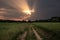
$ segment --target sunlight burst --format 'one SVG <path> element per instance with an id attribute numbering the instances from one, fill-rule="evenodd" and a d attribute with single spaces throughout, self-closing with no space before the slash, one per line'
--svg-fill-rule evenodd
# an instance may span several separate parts
<path id="1" fill-rule="evenodd" d="M 27 14 L 31 15 L 31 10 L 25 10 L 23 11 L 26 15 Z"/>
<path id="2" fill-rule="evenodd" d="M 34 7 L 31 10 L 28 3 L 27 0 L 3 0 L 4 2 L 7 1 L 7 4 L 19 11 L 18 12 L 20 12 L 20 13 L 23 12 L 23 14 L 26 14 L 26 15 L 22 16 L 22 19 L 21 20 L 25 20 L 28 19 L 29 17 L 31 17 L 32 13 L 34 12 L 34 9 L 33 9 Z M 27 15 L 27 16 L 26 16 Z"/>
<path id="3" fill-rule="evenodd" d="M 26 14 L 31 15 L 32 12 L 34 12 L 33 8 L 32 10 L 24 10 L 23 12 Z"/>

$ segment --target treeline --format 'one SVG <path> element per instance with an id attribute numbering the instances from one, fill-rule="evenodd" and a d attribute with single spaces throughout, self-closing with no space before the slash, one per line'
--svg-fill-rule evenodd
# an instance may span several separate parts
<path id="1" fill-rule="evenodd" d="M 21 21 L 9 20 L 0 20 L 0 22 L 27 22 L 25 21 Z"/>
<path id="2" fill-rule="evenodd" d="M 21 21 L 9 20 L 0 20 L 0 22 L 60 22 L 60 17 L 53 17 L 50 19 L 44 20 L 40 20 L 30 21 L 32 20 L 24 21 L 25 20 Z"/>
<path id="3" fill-rule="evenodd" d="M 60 22 L 60 17 L 51 17 L 51 19 L 41 20 L 36 20 L 36 22 Z"/>

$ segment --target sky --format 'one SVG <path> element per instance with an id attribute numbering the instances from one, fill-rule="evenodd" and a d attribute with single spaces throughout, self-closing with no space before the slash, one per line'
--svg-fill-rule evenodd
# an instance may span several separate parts
<path id="1" fill-rule="evenodd" d="M 50 19 L 52 17 L 57 17 L 55 16 L 60 17 L 60 0 L 0 0 L 0 19 L 7 20 L 21 20 L 19 21 L 24 20 L 35 20 L 46 19 Z M 27 10 L 30 9 L 28 8 L 33 9 L 33 7 L 35 12 L 30 15 L 25 14 L 21 11 L 23 10 Z"/>

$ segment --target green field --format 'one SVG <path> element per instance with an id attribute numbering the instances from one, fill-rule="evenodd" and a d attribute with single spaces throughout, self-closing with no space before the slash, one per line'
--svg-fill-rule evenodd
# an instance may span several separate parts
<path id="1" fill-rule="evenodd" d="M 42 23 L 39 22 L 35 22 L 37 23 L 32 23 L 34 24 L 41 27 L 49 29 L 55 31 L 60 31 L 60 23 L 56 22 L 55 23 L 51 22 L 45 22 L 47 23 L 43 22 L 45 23 L 41 22 Z"/>
<path id="2" fill-rule="evenodd" d="M 25 23 L 13 22 L 0 22 L 0 40 L 16 40 L 17 35 L 22 35 L 23 32 L 24 34 L 24 32 L 29 30 L 30 29 L 32 28 L 30 27 L 38 27 L 36 28 L 40 27 L 44 28 L 48 30 L 51 30 L 55 32 L 59 32 L 58 34 L 60 35 L 59 33 L 60 33 L 60 23 L 55 23 L 49 22 L 51 23 L 46 22 L 48 23 L 44 23 L 40 22 L 42 23 L 38 22 L 28 23 L 29 22 Z M 26 40 L 28 40 L 27 38 Z M 31 40 L 32 40 L 32 39 L 31 38 Z M 35 40 L 35 39 L 34 38 L 34 40 Z"/>

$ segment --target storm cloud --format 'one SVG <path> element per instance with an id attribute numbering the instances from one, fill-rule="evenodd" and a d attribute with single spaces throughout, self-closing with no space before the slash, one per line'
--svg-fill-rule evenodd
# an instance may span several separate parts
<path id="1" fill-rule="evenodd" d="M 27 19 L 31 20 L 36 20 L 45 19 L 49 19 L 49 18 L 57 16 L 60 17 L 60 0 L 27 0 L 28 4 L 30 8 L 34 7 L 35 8 L 35 12 L 32 14 L 30 18 Z M 24 14 L 21 12 L 20 12 L 14 7 L 10 5 L 8 5 L 8 1 L 6 0 L 0 0 L 0 19 L 4 19 L 2 18 L 7 19 L 19 19 L 23 18 L 25 14 Z M 6 10 L 1 10 L 1 9 L 5 9 Z M 23 4 L 24 4 L 24 3 L 23 2 Z"/>

